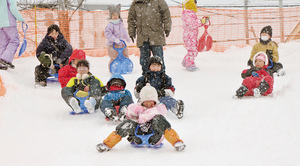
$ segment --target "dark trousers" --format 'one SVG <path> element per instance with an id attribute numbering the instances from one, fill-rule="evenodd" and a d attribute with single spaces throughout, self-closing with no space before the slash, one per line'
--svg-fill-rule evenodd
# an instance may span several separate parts
<path id="1" fill-rule="evenodd" d="M 165 66 L 163 54 L 163 46 L 160 45 L 156 46 L 151 45 L 151 47 L 149 41 L 145 42 L 143 42 L 143 46 L 139 47 L 140 51 L 140 65 L 141 63 L 143 73 L 141 74 L 145 74 L 149 69 L 149 61 L 152 51 L 153 56 L 158 56 L 162 58 L 163 62 L 162 71 L 165 71 Z"/>
<path id="2" fill-rule="evenodd" d="M 37 66 L 36 65 L 35 72 L 35 82 L 39 82 L 43 81 L 47 83 L 47 78 L 51 76 L 50 75 L 49 72 L 50 68 L 45 67 L 41 64 Z M 56 66 L 55 67 L 56 73 L 57 73 L 59 72 L 57 71 L 61 68 Z M 54 74 L 55 74 L 55 73 L 51 73 Z"/>

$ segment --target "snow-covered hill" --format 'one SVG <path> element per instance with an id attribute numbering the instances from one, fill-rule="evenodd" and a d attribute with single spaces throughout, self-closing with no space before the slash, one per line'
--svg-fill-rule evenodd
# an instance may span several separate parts
<path id="1" fill-rule="evenodd" d="M 183 46 L 169 48 L 164 51 L 168 75 L 172 77 L 176 88 L 175 99 L 182 99 L 185 103 L 185 113 L 183 119 L 178 119 L 172 113 L 168 113 L 167 118 L 177 132 L 187 145 L 185 151 L 177 152 L 165 139 L 163 148 L 157 149 L 139 149 L 131 147 L 125 138 L 110 151 L 106 153 L 100 153 L 95 149 L 95 145 L 103 141 L 115 128 L 117 123 L 106 121 L 102 112 L 85 115 L 69 115 L 70 109 L 63 100 L 60 94 L 60 85 L 56 83 L 48 84 L 48 88 L 40 89 L 34 89 L 34 68 L 39 63 L 35 57 L 15 59 L 13 62 L 16 67 L 14 70 L 0 71 L 1 76 L 7 88 L 6 97 L 0 97 L 0 165 L 26 166 L 89 165 L 170 165 L 179 166 L 186 165 L 225 166 L 229 165 L 240 166 L 281 166 L 286 165 L 295 166 L 300 164 L 300 95 L 300 67 L 299 62 L 300 42 L 279 44 L 280 60 L 283 64 L 287 74 L 282 77 L 275 77 L 274 90 L 271 96 L 258 98 L 232 99 L 232 95 L 241 84 L 242 80 L 239 73 L 245 68 L 252 48 L 232 48 L 224 53 L 214 52 L 199 53 L 196 62 L 200 69 L 196 72 L 189 72 L 182 67 L 180 63 L 186 52 Z M 106 83 L 110 76 L 107 64 L 110 58 L 106 57 L 99 58 L 88 57 L 91 67 L 91 72 Z M 127 82 L 127 88 L 132 92 L 137 78 L 141 75 L 141 70 L 138 57 L 131 55 L 130 57 L 135 66 L 134 71 L 129 75 L 124 76 Z"/>

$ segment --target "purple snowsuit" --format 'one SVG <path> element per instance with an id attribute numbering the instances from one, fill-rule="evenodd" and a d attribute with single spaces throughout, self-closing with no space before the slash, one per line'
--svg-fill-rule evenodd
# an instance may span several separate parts
<path id="1" fill-rule="evenodd" d="M 0 3 L 0 60 L 3 60 L 7 62 L 12 63 L 15 54 L 20 43 L 19 38 L 19 36 L 17 28 L 16 20 L 17 20 L 23 23 L 24 19 L 17 9 L 16 3 L 15 0 L 1 0 Z"/>
<path id="2" fill-rule="evenodd" d="M 194 65 L 194 58 L 197 57 L 198 52 L 197 47 L 198 28 L 202 26 L 203 26 L 200 19 L 198 19 L 196 14 L 194 11 L 186 9 L 187 10 L 184 10 L 182 14 L 183 28 L 183 40 L 185 44 L 186 50 L 188 51 L 183 60 L 184 61 L 186 62 L 186 66 L 189 66 Z"/>

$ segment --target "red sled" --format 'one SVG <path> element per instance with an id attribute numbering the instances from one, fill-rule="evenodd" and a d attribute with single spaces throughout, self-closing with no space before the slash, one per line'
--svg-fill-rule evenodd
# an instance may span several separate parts
<path id="1" fill-rule="evenodd" d="M 205 30 L 203 34 L 199 40 L 198 43 L 198 47 L 197 45 L 198 52 L 209 51 L 212 47 L 213 41 L 212 37 L 208 34 L 207 30 L 211 23 L 209 19 L 208 22 L 209 20 L 209 24 L 208 25 L 204 25 Z"/>

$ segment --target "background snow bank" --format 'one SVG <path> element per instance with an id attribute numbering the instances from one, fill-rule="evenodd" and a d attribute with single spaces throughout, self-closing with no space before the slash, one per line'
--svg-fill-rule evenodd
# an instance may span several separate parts
<path id="1" fill-rule="evenodd" d="M 201 71 L 189 72 L 180 65 L 181 61 L 186 52 L 183 46 L 173 47 L 164 51 L 168 75 L 173 78 L 173 83 L 176 88 L 175 99 L 182 99 L 185 103 L 185 113 L 183 119 L 178 120 L 174 114 L 168 113 L 167 118 L 188 147 L 183 152 L 178 152 L 165 140 L 162 149 L 142 149 L 132 148 L 125 138 L 109 152 L 101 154 L 95 149 L 95 145 L 103 141 L 115 128 L 118 123 L 106 121 L 102 112 L 86 115 L 69 115 L 70 109 L 65 103 L 60 94 L 61 86 L 57 83 L 49 83 L 47 88 L 41 89 L 34 89 L 34 68 L 39 62 L 35 57 L 15 59 L 13 64 L 17 67 L 13 70 L 0 71 L 3 80 L 7 88 L 6 97 L 0 97 L 0 157 L 1 165 L 122 165 L 203 165 L 207 166 L 226 165 L 260 166 L 273 165 L 300 165 L 300 143 L 300 115 L 299 111 L 300 105 L 299 99 L 300 89 L 299 60 L 300 42 L 280 44 L 279 50 L 280 61 L 284 66 L 287 74 L 283 77 L 275 77 L 274 90 L 272 96 L 257 98 L 247 98 L 240 100 L 232 100 L 232 96 L 241 84 L 242 80 L 240 74 L 243 69 L 247 68 L 246 64 L 252 48 L 232 48 L 224 53 L 212 52 L 199 53 L 196 62 Z M 105 85 L 111 75 L 108 71 L 108 57 L 97 58 L 93 57 L 88 57 L 91 67 L 91 72 L 102 80 Z M 135 66 L 134 71 L 129 75 L 124 75 L 128 89 L 132 92 L 137 78 L 141 76 L 141 69 L 138 57 L 130 56 Z"/>

